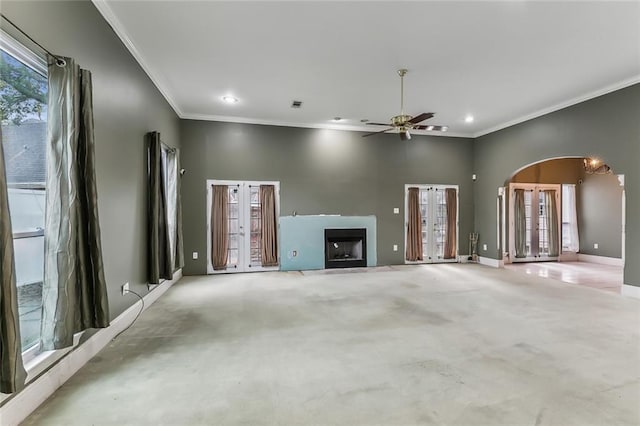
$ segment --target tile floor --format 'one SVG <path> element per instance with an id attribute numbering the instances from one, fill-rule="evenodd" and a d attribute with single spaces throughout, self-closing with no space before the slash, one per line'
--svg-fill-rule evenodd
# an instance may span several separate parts
<path id="1" fill-rule="evenodd" d="M 514 263 L 505 265 L 505 268 L 510 270 L 544 278 L 549 278 L 572 284 L 599 289 L 620 294 L 623 281 L 623 267 L 583 262 L 538 262 L 536 263 Z"/>

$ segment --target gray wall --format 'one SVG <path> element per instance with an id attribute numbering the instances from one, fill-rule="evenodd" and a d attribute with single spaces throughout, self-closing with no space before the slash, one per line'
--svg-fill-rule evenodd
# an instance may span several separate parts
<path id="1" fill-rule="evenodd" d="M 622 199 L 623 189 L 619 184 L 617 176 L 613 174 L 605 175 L 584 175 L 582 183 L 577 186 L 578 221 L 580 236 L 580 253 L 618 258 L 622 258 Z M 599 248 L 594 250 L 594 243 L 598 243 Z"/>
<path id="2" fill-rule="evenodd" d="M 404 185 L 413 183 L 460 184 L 460 254 L 468 252 L 467 237 L 472 228 L 473 220 L 472 157 L 473 143 L 470 139 L 458 138 L 416 136 L 410 141 L 402 142 L 396 134 L 380 135 L 362 138 L 359 132 L 310 129 L 214 122 L 183 120 L 181 124 L 182 156 L 183 167 L 187 169 L 182 182 L 182 195 L 184 220 L 185 274 L 206 274 L 206 179 L 252 180 L 275 180 L 281 183 L 281 216 L 291 215 L 293 211 L 302 214 L 376 215 L 378 236 L 377 247 L 378 264 L 402 264 L 404 237 Z M 192 251 L 200 252 L 199 260 L 191 260 Z M 393 207 L 400 207 L 400 214 L 393 215 Z M 400 250 L 393 253 L 392 244 L 398 244 Z"/>
<path id="3" fill-rule="evenodd" d="M 143 139 L 146 132 L 154 130 L 160 131 L 165 142 L 170 145 L 179 146 L 179 119 L 144 72 L 90 1 L 10 1 L 2 0 L 2 13 L 33 38 L 54 53 L 75 58 L 78 64 L 92 72 L 93 77 L 97 180 L 104 261 L 112 319 L 138 300 L 131 295 L 125 296 L 120 295 L 120 286 L 127 281 L 131 283 L 131 289 L 141 294 L 146 294 L 146 156 Z"/>
<path id="4" fill-rule="evenodd" d="M 480 255 L 496 259 L 500 258 L 496 240 L 496 191 L 514 172 L 529 164 L 552 158 L 577 156 L 584 157 L 598 157 L 613 168 L 614 173 L 625 174 L 626 206 L 626 253 L 640 253 L 640 223 L 637 219 L 640 215 L 640 168 L 636 167 L 640 155 L 640 121 L 637 116 L 640 109 L 640 84 L 632 86 L 478 138 L 474 146 L 474 169 L 478 176 L 475 186 L 475 227 L 480 235 L 480 247 L 485 243 L 489 248 L 485 251 L 480 250 Z M 640 286 L 640 262 L 627 261 L 625 265 L 624 283 Z"/>

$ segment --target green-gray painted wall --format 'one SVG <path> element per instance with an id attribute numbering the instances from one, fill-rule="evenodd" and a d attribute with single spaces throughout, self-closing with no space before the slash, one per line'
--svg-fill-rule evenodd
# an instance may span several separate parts
<path id="1" fill-rule="evenodd" d="M 396 134 L 378 135 L 364 138 L 357 132 L 184 120 L 181 122 L 182 158 L 183 167 L 187 170 L 182 182 L 184 247 L 186 255 L 184 274 L 206 274 L 206 179 L 246 180 L 280 180 L 281 216 L 291 215 L 295 211 L 301 215 L 316 214 L 375 215 L 377 219 L 377 247 L 378 265 L 403 264 L 404 228 L 404 184 L 434 183 L 460 185 L 460 254 L 468 253 L 468 235 L 473 225 L 472 140 L 461 138 L 414 136 L 411 141 L 401 141 Z M 199 252 L 199 260 L 193 260 L 191 254 L 195 251 Z M 393 214 L 393 207 L 400 207 L 400 214 Z M 393 244 L 399 245 L 399 251 L 393 252 Z"/>
<path id="2" fill-rule="evenodd" d="M 622 205 L 623 189 L 620 185 L 617 176 L 613 174 L 605 175 L 584 175 L 581 182 L 577 187 L 577 193 L 578 221 L 580 237 L 580 253 L 617 258 L 622 258 Z M 599 245 L 598 249 L 594 249 L 594 242 Z"/>
<path id="3" fill-rule="evenodd" d="M 597 157 L 612 167 L 615 173 L 625 174 L 626 214 L 626 253 L 637 255 L 640 251 L 640 171 L 637 165 L 640 154 L 640 85 L 637 84 L 608 94 L 478 138 L 474 145 L 474 169 L 478 177 L 475 187 L 475 227 L 480 235 L 479 247 L 486 243 L 488 247 L 486 251 L 480 251 L 480 255 L 495 259 L 501 258 L 496 241 L 496 190 L 518 170 L 527 165 L 551 158 L 568 157 Z M 624 283 L 640 287 L 640 261 L 626 261 L 624 272 Z"/>
<path id="4" fill-rule="evenodd" d="M 92 72 L 96 152 L 97 186 L 104 262 L 111 316 L 113 319 L 138 300 L 131 295 L 122 297 L 119 286 L 130 281 L 131 289 L 143 295 L 147 293 L 146 244 L 147 210 L 145 133 L 154 130 L 160 131 L 165 142 L 170 145 L 179 146 L 179 119 L 152 82 L 90 1 L 10 1 L 2 0 L 2 13 L 33 38 L 54 53 L 75 58 L 78 64 Z"/>

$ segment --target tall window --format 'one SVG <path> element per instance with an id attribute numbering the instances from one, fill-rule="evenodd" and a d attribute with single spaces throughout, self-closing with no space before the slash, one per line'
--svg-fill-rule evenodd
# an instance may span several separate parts
<path id="1" fill-rule="evenodd" d="M 0 33 L 0 114 L 2 137 L 7 175 L 9 202 L 12 223 L 18 293 L 19 314 L 23 351 L 39 342 L 40 331 L 44 261 L 44 231 L 45 175 L 46 171 L 45 150 L 47 123 L 47 88 L 46 61 L 29 50 L 6 34 Z"/>

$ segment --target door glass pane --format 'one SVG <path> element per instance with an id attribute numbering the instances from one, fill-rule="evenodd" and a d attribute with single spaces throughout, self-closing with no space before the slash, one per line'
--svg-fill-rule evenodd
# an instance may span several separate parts
<path id="1" fill-rule="evenodd" d="M 435 251 L 434 256 L 439 259 L 444 258 L 444 248 L 446 237 L 447 223 L 445 190 L 437 190 L 435 193 L 435 204 L 434 233 Z"/>
<path id="2" fill-rule="evenodd" d="M 21 54 L 31 57 L 31 53 L 25 47 L 24 52 L 16 52 L 17 58 L 0 49 L 0 66 L 3 72 L 0 78 L 0 99 L 2 140 L 8 190 L 8 198 L 13 231 L 13 242 L 18 304 L 19 323 L 22 349 L 25 350 L 37 343 L 40 337 L 42 296 L 42 284 L 44 273 L 44 226 L 46 158 L 47 106 L 47 78 L 42 70 L 38 71 L 20 61 Z M 43 59 L 42 66 L 46 70 L 46 63 Z"/>
<path id="3" fill-rule="evenodd" d="M 229 219 L 229 232 L 230 234 L 234 233 L 238 233 L 238 219 Z"/>
<path id="4" fill-rule="evenodd" d="M 229 250 L 228 251 L 228 258 L 227 267 L 234 267 L 238 265 L 238 249 L 231 249 Z"/>
<path id="5" fill-rule="evenodd" d="M 545 192 L 541 190 L 538 192 L 539 196 L 538 213 L 538 228 L 539 250 L 539 255 L 548 255 L 549 251 L 548 237 L 548 233 L 546 219 L 546 203 Z"/>

